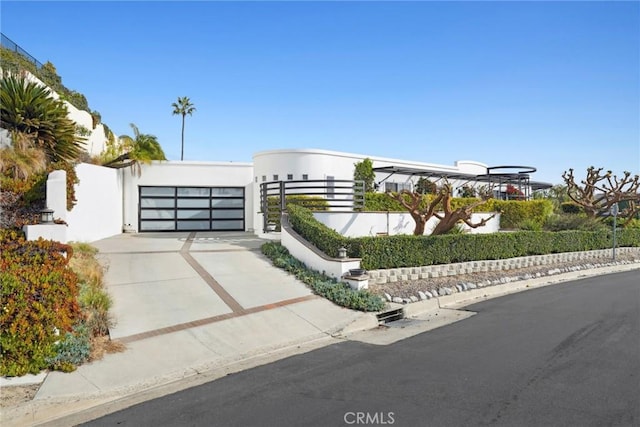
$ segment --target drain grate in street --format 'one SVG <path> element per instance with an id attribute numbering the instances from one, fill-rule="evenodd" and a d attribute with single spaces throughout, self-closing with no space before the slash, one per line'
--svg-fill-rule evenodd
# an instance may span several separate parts
<path id="1" fill-rule="evenodd" d="M 403 319 L 404 317 L 404 310 L 401 308 L 380 313 L 376 315 L 379 323 L 381 324 L 385 324 Z"/>

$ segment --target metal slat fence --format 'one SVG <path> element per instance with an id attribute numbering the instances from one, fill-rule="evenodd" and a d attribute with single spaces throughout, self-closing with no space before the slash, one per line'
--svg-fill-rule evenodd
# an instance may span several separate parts
<path id="1" fill-rule="evenodd" d="M 260 185 L 260 204 L 263 217 L 263 232 L 276 231 L 279 227 L 281 213 L 286 210 L 287 203 L 294 203 L 302 205 L 312 210 L 351 211 L 356 211 L 364 209 L 364 182 L 351 180 L 293 180 L 289 181 L 277 181 L 265 182 Z"/>

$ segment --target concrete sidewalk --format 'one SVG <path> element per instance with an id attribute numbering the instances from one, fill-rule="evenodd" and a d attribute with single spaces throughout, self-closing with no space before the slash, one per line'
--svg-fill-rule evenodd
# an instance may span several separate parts
<path id="1" fill-rule="evenodd" d="M 306 343 L 328 345 L 335 340 L 323 340 L 361 318 L 365 325 L 370 323 L 370 315 L 342 308 L 314 295 L 306 286 L 282 270 L 274 268 L 258 249 L 265 241 L 247 233 L 206 233 L 124 234 L 92 243 L 100 250 L 100 258 L 108 268 L 106 275 L 107 287 L 114 301 L 112 312 L 118 323 L 110 330 L 111 338 L 126 344 L 125 352 L 106 355 L 102 360 L 81 366 L 73 373 L 50 372 L 46 377 L 32 402 L 20 407 L 3 410 L 2 425 L 33 425 L 49 421 L 95 405 L 111 401 L 207 371 L 287 348 L 296 349 Z"/>

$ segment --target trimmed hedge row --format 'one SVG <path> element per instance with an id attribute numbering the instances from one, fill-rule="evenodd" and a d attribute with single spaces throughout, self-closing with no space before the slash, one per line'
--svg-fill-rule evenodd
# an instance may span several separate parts
<path id="1" fill-rule="evenodd" d="M 541 255 L 555 253 L 584 251 L 611 248 L 612 242 L 612 232 L 597 232 L 575 231 L 549 232 L 522 231 L 509 233 L 474 234 L 431 236 L 407 236 L 403 235 L 384 237 L 369 237 L 359 238 L 358 254 L 349 254 L 362 258 L 361 266 L 366 269 L 379 269 L 455 263 L 480 260 L 501 259 L 533 255 Z M 618 230 L 617 237 L 619 246 L 640 246 L 640 230 Z"/>
<path id="2" fill-rule="evenodd" d="M 338 249 L 342 247 L 347 248 L 349 255 L 353 254 L 350 243 L 353 240 L 343 236 L 335 230 L 331 229 L 315 219 L 311 210 L 298 205 L 288 204 L 287 209 L 289 216 L 289 221 L 294 230 L 307 240 L 313 244 L 319 249 L 329 256 L 334 257 L 338 257 Z"/>
<path id="3" fill-rule="evenodd" d="M 361 266 L 366 269 L 378 269 L 421 266 L 491 259 L 503 259 L 522 256 L 603 249 L 611 247 L 612 241 L 611 231 L 604 232 L 574 231 L 550 232 L 546 231 L 524 231 L 508 233 L 444 235 L 440 236 L 423 236 L 401 235 L 382 237 L 371 237 L 349 238 L 343 236 L 316 220 L 310 211 L 304 208 L 289 206 L 289 221 L 296 232 L 330 256 L 336 257 L 338 248 L 343 247 L 347 248 L 349 256 L 361 258 Z M 617 241 L 619 246 L 640 246 L 640 229 L 622 229 L 617 232 Z"/>
<path id="4" fill-rule="evenodd" d="M 553 212 L 553 205 L 551 201 L 543 199 L 539 200 L 521 201 L 509 201 L 490 199 L 485 203 L 475 208 L 473 212 L 501 212 L 501 219 L 500 224 L 501 228 L 514 228 L 523 221 L 530 221 L 542 225 L 547 217 Z M 380 211 L 405 212 L 406 210 L 400 203 L 383 193 L 367 193 L 365 196 L 365 211 Z M 479 199 L 473 198 L 451 198 L 451 207 L 455 209 L 475 202 Z M 433 199 L 434 195 L 428 194 L 423 196 L 423 202 L 421 206 L 425 207 L 427 202 Z"/>
<path id="5" fill-rule="evenodd" d="M 270 258 L 275 266 L 283 269 L 292 274 L 298 279 L 310 286 L 316 294 L 320 295 L 341 306 L 356 310 L 365 311 L 379 311 L 384 308 L 385 302 L 379 297 L 366 290 L 353 290 L 346 284 L 329 277 L 315 270 L 307 268 L 305 264 L 293 257 L 284 246 L 275 242 L 268 242 L 261 247 L 263 254 Z"/>

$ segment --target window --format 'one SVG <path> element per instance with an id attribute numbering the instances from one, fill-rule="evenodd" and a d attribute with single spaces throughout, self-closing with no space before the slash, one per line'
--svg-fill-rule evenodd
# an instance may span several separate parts
<path id="1" fill-rule="evenodd" d="M 258 178 L 256 175 L 255 180 L 256 184 L 258 182 Z"/>
<path id="2" fill-rule="evenodd" d="M 327 198 L 332 199 L 335 197 L 335 177 L 333 176 L 328 176 L 326 177 L 327 181 Z"/>
<path id="3" fill-rule="evenodd" d="M 287 174 L 287 180 L 293 180 L 293 174 Z"/>
<path id="4" fill-rule="evenodd" d="M 398 192 L 403 190 L 407 190 L 412 191 L 411 185 L 412 184 L 408 183 L 386 182 L 385 183 L 385 192 Z"/>
<path id="5" fill-rule="evenodd" d="M 276 181 L 277 181 L 279 177 L 278 174 L 274 174 L 273 176 L 273 180 Z"/>
<path id="6" fill-rule="evenodd" d="M 308 180 L 308 174 L 303 174 L 302 176 L 302 180 Z"/>
<path id="7" fill-rule="evenodd" d="M 266 180 L 266 175 L 263 175 L 262 177 L 262 181 L 265 182 Z"/>

